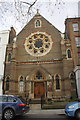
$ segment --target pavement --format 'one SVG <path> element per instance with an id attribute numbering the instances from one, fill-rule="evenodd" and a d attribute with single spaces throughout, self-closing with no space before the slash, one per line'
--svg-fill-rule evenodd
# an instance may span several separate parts
<path id="1" fill-rule="evenodd" d="M 63 114 L 61 115 L 65 114 L 64 109 L 51 109 L 49 110 L 31 110 L 26 114 L 56 114 L 54 115 L 58 114 L 57 115 Z"/>
<path id="2" fill-rule="evenodd" d="M 65 113 L 64 109 L 54 109 L 42 110 L 41 108 L 41 104 L 31 104 L 30 107 L 30 111 L 26 114 L 55 114 L 56 115 L 65 114 Z"/>

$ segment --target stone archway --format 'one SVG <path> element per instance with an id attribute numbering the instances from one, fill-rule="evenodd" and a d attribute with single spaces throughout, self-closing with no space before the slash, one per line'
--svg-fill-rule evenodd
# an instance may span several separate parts
<path id="1" fill-rule="evenodd" d="M 45 97 L 45 98 L 53 96 L 52 95 L 52 91 L 53 93 L 52 86 L 53 83 L 51 75 L 43 69 L 39 68 L 41 69 L 38 68 L 38 69 L 33 70 L 29 76 L 27 80 L 27 90 L 29 94 L 29 98 L 32 99 L 40 99 L 42 95 L 43 96 Z"/>

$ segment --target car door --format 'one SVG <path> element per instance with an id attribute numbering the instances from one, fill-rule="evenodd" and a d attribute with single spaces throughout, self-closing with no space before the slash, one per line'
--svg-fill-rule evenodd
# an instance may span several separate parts
<path id="1" fill-rule="evenodd" d="M 7 105 L 11 107 L 9 108 L 12 108 L 16 113 L 17 107 L 17 102 L 16 98 L 12 96 L 8 96 L 8 100 Z"/>
<path id="2" fill-rule="evenodd" d="M 5 96 L 0 96 L 0 119 L 2 117 L 2 113 L 5 106 L 5 104 L 7 101 L 7 97 Z"/>

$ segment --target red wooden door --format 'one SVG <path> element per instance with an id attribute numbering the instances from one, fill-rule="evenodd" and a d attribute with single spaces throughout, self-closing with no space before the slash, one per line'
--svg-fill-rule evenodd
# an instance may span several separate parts
<path id="1" fill-rule="evenodd" d="M 34 85 L 34 97 L 37 98 L 41 98 L 41 96 L 45 96 L 45 90 L 44 83 L 42 82 L 35 82 Z"/>

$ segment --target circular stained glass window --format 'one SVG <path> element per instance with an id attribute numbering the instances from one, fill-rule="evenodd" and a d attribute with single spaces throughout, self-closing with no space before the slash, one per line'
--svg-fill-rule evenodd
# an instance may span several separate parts
<path id="1" fill-rule="evenodd" d="M 37 56 L 35 57 L 39 56 L 42 56 L 47 54 L 51 49 L 52 45 L 52 41 L 51 36 L 44 32 L 39 32 L 39 31 L 35 33 L 33 33 L 29 36 L 27 37 L 24 46 L 25 44 L 25 48 L 28 53 L 33 56 Z"/>

